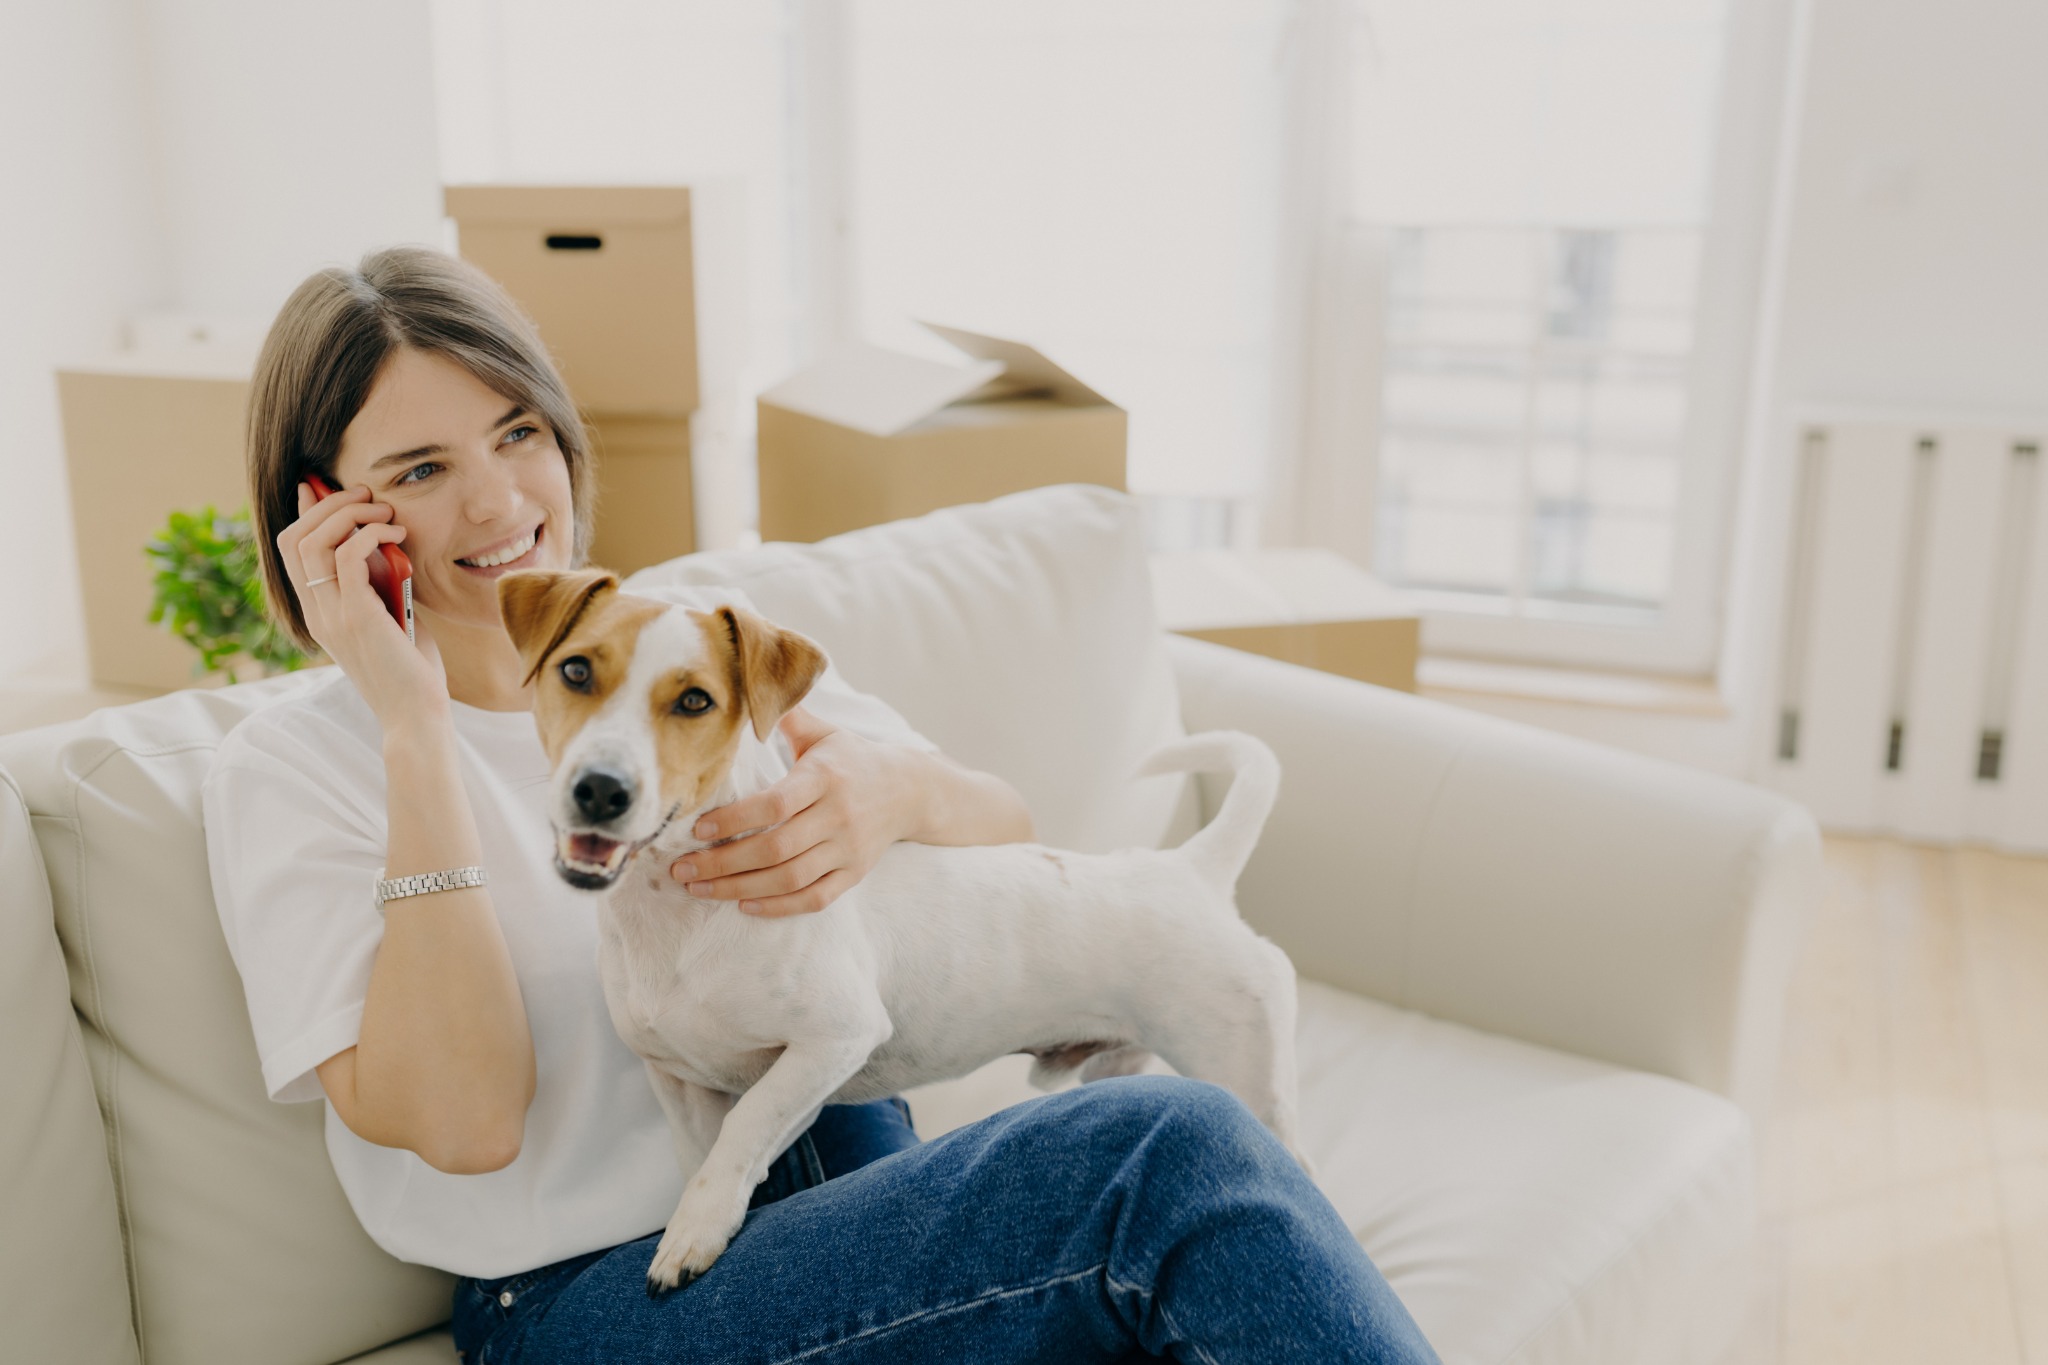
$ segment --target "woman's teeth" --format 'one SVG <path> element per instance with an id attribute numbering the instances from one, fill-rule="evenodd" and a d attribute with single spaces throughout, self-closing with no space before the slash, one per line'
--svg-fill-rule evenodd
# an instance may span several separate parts
<path id="1" fill-rule="evenodd" d="M 535 544 L 538 527 L 519 540 L 493 553 L 471 559 L 458 559 L 458 563 L 471 567 L 484 568 L 494 567 L 514 561 L 529 552 Z"/>

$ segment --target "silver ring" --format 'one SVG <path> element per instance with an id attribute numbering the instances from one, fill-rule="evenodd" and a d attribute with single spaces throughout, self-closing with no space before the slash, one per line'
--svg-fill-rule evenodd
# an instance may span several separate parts
<path id="1" fill-rule="evenodd" d="M 338 581 L 338 574 L 335 574 L 311 580 L 306 584 L 307 588 L 315 587 L 327 583 Z"/>

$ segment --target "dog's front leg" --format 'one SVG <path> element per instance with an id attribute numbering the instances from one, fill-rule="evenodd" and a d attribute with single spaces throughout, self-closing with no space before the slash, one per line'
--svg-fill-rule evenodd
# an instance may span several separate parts
<path id="1" fill-rule="evenodd" d="M 670 1128 L 681 1176 L 686 1182 L 698 1171 L 717 1139 L 722 1122 L 733 1106 L 734 1097 L 673 1076 L 651 1061 L 646 1063 L 651 1085 Z"/>
<path id="2" fill-rule="evenodd" d="M 687 1284 L 710 1268 L 742 1224 L 754 1189 L 766 1175 L 770 1162 L 811 1125 L 826 1100 L 857 1073 L 887 1032 L 880 1037 L 865 1036 L 856 1042 L 838 1039 L 789 1045 L 759 1081 L 732 1105 L 706 1158 L 689 1180 L 650 1265 L 647 1291 L 654 1297 Z"/>

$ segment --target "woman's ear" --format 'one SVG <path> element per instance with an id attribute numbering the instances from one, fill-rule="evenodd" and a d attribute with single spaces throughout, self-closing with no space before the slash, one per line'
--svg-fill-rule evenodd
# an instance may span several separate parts
<path id="1" fill-rule="evenodd" d="M 498 582 L 498 601 L 504 625 L 527 670 L 523 682 L 531 682 L 545 660 L 599 595 L 617 587 L 616 575 L 602 569 L 586 569 L 570 571 L 528 570 L 505 575 Z"/>
<path id="2" fill-rule="evenodd" d="M 750 612 L 728 606 L 717 609 L 732 643 L 739 674 L 739 687 L 757 738 L 765 741 L 785 714 L 802 700 L 826 668 L 826 657 L 820 648 L 801 634 L 779 628 Z"/>

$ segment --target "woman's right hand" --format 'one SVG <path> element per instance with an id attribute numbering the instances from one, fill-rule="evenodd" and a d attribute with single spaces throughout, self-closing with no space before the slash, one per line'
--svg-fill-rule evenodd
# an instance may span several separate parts
<path id="1" fill-rule="evenodd" d="M 371 501 L 368 488 L 351 488 L 318 500 L 304 481 L 297 490 L 300 517 L 276 537 L 280 558 L 298 596 L 308 631 L 326 654 L 350 676 L 387 733 L 396 721 L 446 714 L 448 699 L 445 672 L 431 638 L 422 630 L 416 648 L 370 584 L 368 560 L 381 544 L 402 542 L 406 528 L 393 523 L 392 507 Z"/>

